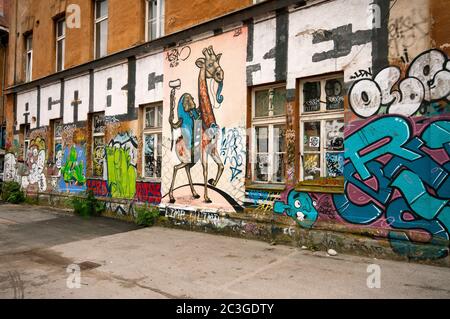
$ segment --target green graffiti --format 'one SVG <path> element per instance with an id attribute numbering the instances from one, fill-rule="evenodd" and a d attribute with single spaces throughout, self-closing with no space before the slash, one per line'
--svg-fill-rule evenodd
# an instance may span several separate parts
<path id="1" fill-rule="evenodd" d="M 136 167 L 131 162 L 131 156 L 128 148 L 122 148 L 106 146 L 108 178 L 108 185 L 110 189 L 112 197 L 117 198 L 131 199 L 134 198 L 136 191 L 136 180 L 137 176 Z"/>
<path id="2" fill-rule="evenodd" d="M 86 183 L 86 178 L 84 175 L 84 169 L 83 160 L 78 158 L 78 152 L 76 147 L 72 146 L 66 159 L 65 164 L 61 168 L 61 174 L 65 182 L 68 183 L 75 184 L 81 186 Z"/>

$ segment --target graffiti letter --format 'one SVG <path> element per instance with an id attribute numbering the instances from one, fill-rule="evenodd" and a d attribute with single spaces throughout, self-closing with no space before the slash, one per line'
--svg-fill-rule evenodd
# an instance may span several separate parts
<path id="1" fill-rule="evenodd" d="M 371 177 L 370 173 L 365 164 L 376 158 L 387 153 L 398 156 L 411 161 L 418 159 L 422 156 L 402 147 L 410 139 L 410 131 L 407 120 L 397 117 L 385 117 L 372 122 L 362 129 L 348 137 L 346 142 L 347 148 L 345 152 L 345 158 L 351 160 L 362 179 L 366 180 Z M 388 139 L 383 145 L 371 150 L 364 155 L 361 155 L 362 151 L 370 145 Z"/>

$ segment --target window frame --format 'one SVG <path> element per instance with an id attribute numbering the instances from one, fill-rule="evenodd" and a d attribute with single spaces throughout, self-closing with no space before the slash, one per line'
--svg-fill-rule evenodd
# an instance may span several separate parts
<path id="1" fill-rule="evenodd" d="M 162 177 L 162 162 L 161 165 L 160 176 L 155 175 L 153 176 L 147 176 L 145 168 L 146 168 L 145 140 L 146 136 L 154 135 L 156 137 L 155 142 L 156 147 L 154 149 L 154 159 L 156 162 L 159 155 L 162 160 L 162 154 L 158 154 L 158 143 L 161 142 L 161 151 L 162 147 L 163 113 L 163 104 L 161 101 L 160 103 L 148 104 L 143 106 L 142 137 L 143 144 L 142 151 L 142 175 L 145 180 L 152 181 L 160 181 Z M 151 127 L 146 127 L 146 114 L 149 109 L 155 109 L 155 114 L 160 111 L 161 117 L 160 123 L 158 123 L 158 116 L 153 117 L 156 121 L 155 126 Z M 159 136 L 162 139 L 159 142 Z"/>
<path id="2" fill-rule="evenodd" d="M 64 17 L 55 21 L 55 36 L 56 42 L 55 40 L 56 46 L 55 45 L 56 53 L 56 62 L 55 69 L 56 67 L 56 72 L 59 72 L 65 70 L 65 49 L 66 29 L 66 21 L 65 17 Z M 62 43 L 61 67 L 61 69 L 58 69 L 59 56 L 58 55 L 58 47 L 59 43 Z M 63 22 L 63 34 L 60 36 L 58 36 L 59 26 L 59 22 Z"/>
<path id="3" fill-rule="evenodd" d="M 270 115 L 270 110 L 268 116 L 260 117 L 255 117 L 256 111 L 256 92 L 280 88 L 286 89 L 286 83 L 279 83 L 277 84 L 272 84 L 260 86 L 252 88 L 251 93 L 251 131 L 250 146 L 251 154 L 250 159 L 251 163 L 251 183 L 261 185 L 284 185 L 286 182 L 286 176 L 284 175 L 281 182 L 273 181 L 275 168 L 272 158 L 268 164 L 268 180 L 266 181 L 257 180 L 255 172 L 255 166 L 257 162 L 257 143 L 256 128 L 264 127 L 268 127 L 268 151 L 267 153 L 270 159 L 275 156 L 273 138 L 274 140 L 274 128 L 277 126 L 285 126 L 286 132 L 288 128 L 286 116 L 286 108 L 283 114 L 279 115 Z M 285 142 L 285 148 L 284 152 L 276 152 L 279 153 L 284 153 L 287 157 L 287 147 Z"/>
<path id="4" fill-rule="evenodd" d="M 61 118 L 53 120 L 53 157 L 56 164 L 56 155 L 57 157 L 56 146 L 57 142 L 59 141 L 62 146 L 63 144 L 63 140 L 62 136 L 58 137 L 56 135 L 56 128 L 59 122 L 63 127 L 63 120 L 64 119 Z"/>
<path id="5" fill-rule="evenodd" d="M 94 0 L 94 17 L 93 15 L 94 21 L 94 58 L 97 59 L 101 58 L 108 55 L 108 48 L 109 24 L 109 2 L 108 0 Z M 106 21 L 107 25 L 106 44 L 106 53 L 102 56 L 100 52 L 97 52 L 97 42 L 98 38 L 97 31 L 97 25 L 105 21 Z M 101 17 L 97 18 L 97 4 L 98 2 L 102 2 L 104 1 L 107 3 L 107 7 L 108 9 L 107 14 Z"/>
<path id="6" fill-rule="evenodd" d="M 102 176 L 95 175 L 94 166 L 95 144 L 95 139 L 100 137 L 103 138 L 103 144 L 105 148 L 105 156 L 104 160 L 106 161 L 106 131 L 105 133 L 106 127 L 106 123 L 104 126 L 105 130 L 102 132 L 95 133 L 95 128 L 94 126 L 95 122 L 94 120 L 96 116 L 102 116 L 104 120 L 106 116 L 104 112 L 97 112 L 91 114 L 91 138 L 92 136 L 91 145 L 91 152 L 92 156 L 91 160 L 92 164 L 92 177 L 95 178 L 102 178 L 102 180 L 105 176 L 105 163 L 103 166 L 103 172 Z"/>
<path id="7" fill-rule="evenodd" d="M 28 148 L 29 150 L 31 140 L 30 137 L 29 133 L 31 129 L 31 125 L 29 124 L 23 124 L 22 123 L 21 128 L 23 131 L 23 139 L 24 143 L 23 154 L 23 160 L 26 162 L 28 158 Z"/>
<path id="8" fill-rule="evenodd" d="M 159 38 L 164 36 L 165 32 L 164 19 L 165 21 L 165 0 L 145 0 L 145 38 L 147 42 L 152 41 Z M 156 8 L 157 6 L 157 13 L 156 17 L 151 17 L 151 3 L 155 1 L 157 2 Z M 152 33 L 149 26 L 152 21 L 156 21 L 156 34 L 154 38 L 152 37 Z"/>
<path id="9" fill-rule="evenodd" d="M 312 180 L 305 180 L 303 163 L 306 154 L 315 154 L 319 153 L 320 161 L 320 178 L 339 178 L 335 177 L 327 176 L 326 157 L 326 153 L 344 153 L 344 145 L 341 151 L 327 151 L 326 144 L 326 121 L 341 120 L 345 124 L 345 99 L 344 101 L 343 108 L 338 110 L 326 110 L 326 88 L 326 81 L 336 79 L 342 80 L 344 84 L 344 76 L 341 72 L 339 74 L 325 75 L 301 79 L 299 82 L 299 125 L 300 159 L 299 164 L 300 168 L 299 173 L 299 181 L 302 182 L 314 181 L 318 180 L 317 178 Z M 304 103 L 303 90 L 304 84 L 308 82 L 320 82 L 320 111 L 304 112 L 303 103 Z M 305 151 L 304 134 L 304 127 L 306 122 L 320 122 L 320 151 Z M 343 85 L 342 90 L 342 96 L 345 97 L 345 88 Z"/>
<path id="10" fill-rule="evenodd" d="M 25 51 L 26 55 L 25 68 L 25 80 L 26 82 L 30 82 L 32 81 L 33 59 L 33 34 L 31 33 L 25 36 Z M 30 46 L 28 45 L 31 44 Z"/>

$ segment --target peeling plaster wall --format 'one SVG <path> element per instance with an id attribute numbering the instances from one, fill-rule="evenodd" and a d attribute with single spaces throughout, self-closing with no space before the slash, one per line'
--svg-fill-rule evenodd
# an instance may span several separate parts
<path id="1" fill-rule="evenodd" d="M 304 10 L 299 10 L 290 14 L 289 19 L 289 42 L 288 65 L 288 89 L 294 89 L 296 78 L 302 78 L 331 72 L 344 71 L 344 81 L 349 82 L 351 75 L 363 66 L 370 67 L 372 62 L 371 26 L 368 22 L 370 0 L 339 0 L 316 5 Z M 342 11 L 346 14 L 335 14 Z"/>
<path id="2" fill-rule="evenodd" d="M 247 63 L 247 83 L 249 86 L 254 85 L 258 85 L 276 81 L 275 80 L 276 29 L 276 17 L 270 16 L 259 20 L 250 25 L 251 32 L 249 32 Z"/>

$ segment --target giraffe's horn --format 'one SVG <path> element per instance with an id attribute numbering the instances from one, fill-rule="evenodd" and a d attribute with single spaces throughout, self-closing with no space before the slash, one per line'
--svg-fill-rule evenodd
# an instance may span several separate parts
<path id="1" fill-rule="evenodd" d="M 204 50 L 202 51 L 204 56 L 207 58 L 211 57 L 210 56 L 210 53 L 208 49 L 209 48 L 204 48 L 206 49 L 202 49 Z"/>

